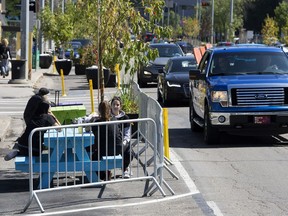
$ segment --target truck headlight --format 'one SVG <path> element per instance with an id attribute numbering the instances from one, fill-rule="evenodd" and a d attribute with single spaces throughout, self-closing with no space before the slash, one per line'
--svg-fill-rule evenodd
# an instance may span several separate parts
<path id="1" fill-rule="evenodd" d="M 228 96 L 227 91 L 212 91 L 211 94 L 212 102 L 218 102 L 222 105 L 220 106 L 227 107 L 228 105 Z"/>

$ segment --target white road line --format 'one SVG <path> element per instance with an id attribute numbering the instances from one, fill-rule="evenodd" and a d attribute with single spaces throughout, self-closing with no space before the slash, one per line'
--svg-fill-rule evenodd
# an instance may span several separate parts
<path id="1" fill-rule="evenodd" d="M 190 177 L 188 173 L 182 165 L 180 161 L 180 158 L 175 151 L 172 150 L 174 149 L 170 149 L 170 156 L 171 160 L 176 168 L 179 172 L 180 175 L 183 179 L 189 189 L 191 193 L 195 194 L 200 192 L 197 188 L 194 182 Z M 215 202 L 211 201 L 206 201 L 207 205 L 211 208 L 216 216 L 223 216 L 223 215 L 218 207 Z"/>
<path id="2" fill-rule="evenodd" d="M 166 197 L 161 199 L 145 201 L 143 202 L 129 203 L 125 204 L 101 206 L 85 208 L 78 209 L 73 210 L 69 210 L 54 212 L 49 213 L 31 214 L 34 215 L 40 215 L 38 216 L 51 215 L 68 214 L 72 213 L 88 211 L 91 211 L 99 209 L 114 208 L 118 208 L 135 206 L 144 205 L 150 204 L 163 202 L 171 200 L 173 200 L 193 195 L 193 193 L 186 193 L 184 194 L 178 195 L 174 195 L 170 197 Z"/>
<path id="3" fill-rule="evenodd" d="M 170 149 L 170 156 L 171 160 L 176 168 L 179 172 L 180 174 L 190 191 L 191 192 L 195 194 L 198 193 L 200 193 L 196 186 L 194 182 L 190 177 L 188 173 L 182 165 L 179 159 L 179 156 L 172 150 L 174 149 Z"/>

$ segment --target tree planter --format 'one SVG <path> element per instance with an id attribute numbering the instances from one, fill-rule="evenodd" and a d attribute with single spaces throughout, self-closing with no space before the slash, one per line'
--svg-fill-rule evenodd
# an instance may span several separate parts
<path id="1" fill-rule="evenodd" d="M 78 75 L 85 75 L 86 74 L 85 70 L 86 72 L 87 65 L 79 64 L 75 64 L 75 74 Z"/>
<path id="2" fill-rule="evenodd" d="M 56 69 L 60 76 L 61 74 L 61 69 L 63 69 L 63 74 L 65 75 L 69 75 L 70 71 L 71 71 L 73 62 L 69 59 L 62 59 L 55 61 L 55 63 Z"/>
<path id="3" fill-rule="evenodd" d="M 91 79 L 93 83 L 93 89 L 98 89 L 98 68 L 97 66 L 94 66 L 86 68 L 85 73 L 86 73 L 86 77 L 88 82 L 88 84 L 90 79 Z M 110 76 L 110 71 L 107 69 L 103 69 L 104 75 L 104 85 L 106 86 L 109 80 Z"/>
<path id="4" fill-rule="evenodd" d="M 107 87 L 116 87 L 116 74 L 115 73 L 111 73 L 110 76 L 110 77 L 106 86 Z"/>
<path id="5" fill-rule="evenodd" d="M 48 54 L 41 54 L 39 57 L 39 67 L 43 69 L 46 69 L 50 67 L 52 63 L 52 56 Z"/>

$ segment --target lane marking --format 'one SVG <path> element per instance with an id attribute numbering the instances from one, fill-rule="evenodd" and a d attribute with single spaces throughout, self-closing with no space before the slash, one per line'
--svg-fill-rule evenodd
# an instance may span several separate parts
<path id="1" fill-rule="evenodd" d="M 132 203 L 115 205 L 99 206 L 95 207 L 83 208 L 75 210 L 67 210 L 55 212 L 48 213 L 30 214 L 33 215 L 37 215 L 41 216 L 46 215 L 52 215 L 67 214 L 80 212 L 89 211 L 100 209 L 113 208 L 118 208 L 135 206 L 151 204 L 163 202 L 181 198 L 189 196 L 191 196 L 194 194 L 191 192 L 189 193 L 187 193 L 179 195 L 174 195 L 170 197 L 167 197 L 155 200 L 151 200 L 142 202 Z"/>
<path id="2" fill-rule="evenodd" d="M 172 162 L 173 160 L 173 164 L 179 172 L 179 174 L 184 181 L 186 185 L 189 189 L 191 193 L 195 194 L 198 193 L 201 195 L 200 198 L 193 195 L 193 198 L 199 199 L 195 201 L 200 204 L 199 206 L 202 210 L 205 215 L 211 215 L 211 212 L 205 207 L 208 206 L 209 206 L 212 211 L 213 211 L 214 215 L 219 216 L 223 216 L 220 209 L 219 208 L 214 201 L 206 201 L 200 193 L 200 192 L 197 188 L 194 181 L 191 179 L 188 173 L 182 165 L 180 161 L 180 159 L 181 157 L 177 155 L 177 154 L 174 150 L 170 148 L 170 157 Z"/>
<path id="3" fill-rule="evenodd" d="M 188 173 L 182 165 L 179 159 L 179 157 L 170 147 L 170 157 L 172 162 L 173 160 L 173 164 L 179 172 L 179 173 L 183 179 L 186 184 L 186 185 L 189 189 L 189 191 L 195 194 L 196 193 L 200 193 L 196 186 L 194 182 L 190 177 Z"/>

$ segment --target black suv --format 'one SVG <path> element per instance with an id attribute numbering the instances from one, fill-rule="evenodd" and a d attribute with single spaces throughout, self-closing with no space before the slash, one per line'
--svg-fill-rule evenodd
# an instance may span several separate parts
<path id="1" fill-rule="evenodd" d="M 157 82 L 158 75 L 161 68 L 161 71 L 171 57 L 181 56 L 185 56 L 182 50 L 179 45 L 172 43 L 154 43 L 156 44 L 151 44 L 148 46 L 152 49 L 157 49 L 159 54 L 159 55 L 154 61 L 150 61 L 148 65 L 141 67 L 137 75 L 138 79 L 138 83 L 140 87 L 144 87 L 147 86 L 147 83 L 152 82 Z"/>

